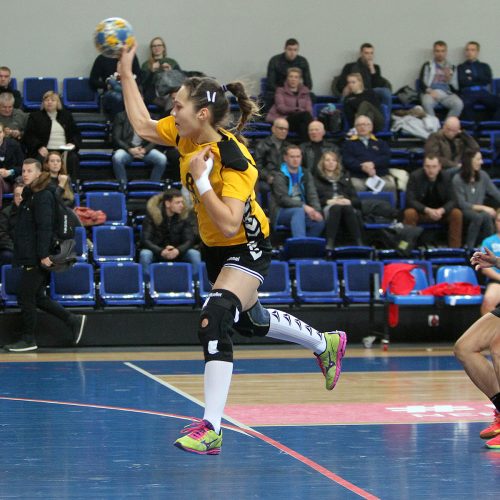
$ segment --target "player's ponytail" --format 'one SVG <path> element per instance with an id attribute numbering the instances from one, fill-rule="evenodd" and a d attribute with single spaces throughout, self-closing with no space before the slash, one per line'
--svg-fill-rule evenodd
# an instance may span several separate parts
<path id="1" fill-rule="evenodd" d="M 241 132 L 244 128 L 246 123 L 253 117 L 259 116 L 259 107 L 248 95 L 244 86 L 241 82 L 237 81 L 226 84 L 226 89 L 235 96 L 240 109 L 240 118 L 238 123 L 236 126 L 236 131 Z"/>

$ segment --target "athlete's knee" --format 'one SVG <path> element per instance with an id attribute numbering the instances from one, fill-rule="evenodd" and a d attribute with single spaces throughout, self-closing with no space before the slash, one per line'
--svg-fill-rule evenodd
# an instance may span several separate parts
<path id="1" fill-rule="evenodd" d="M 239 320 L 234 326 L 235 330 L 242 335 L 247 337 L 258 336 L 263 337 L 267 335 L 270 325 L 270 316 L 268 311 L 262 305 L 258 300 L 250 309 L 241 313 Z"/>
<path id="2" fill-rule="evenodd" d="M 500 362 L 500 333 L 497 333 L 493 338 L 492 342 L 490 344 L 490 354 L 493 360 L 499 362 Z"/>
<path id="3" fill-rule="evenodd" d="M 205 361 L 217 360 L 233 362 L 233 353 L 231 335 L 234 322 L 238 320 L 239 313 L 241 310 L 241 303 L 237 296 L 229 291 L 221 289 L 214 289 L 209 295 L 203 307 L 200 317 L 200 323 L 198 332 L 198 336 L 204 350 Z"/>

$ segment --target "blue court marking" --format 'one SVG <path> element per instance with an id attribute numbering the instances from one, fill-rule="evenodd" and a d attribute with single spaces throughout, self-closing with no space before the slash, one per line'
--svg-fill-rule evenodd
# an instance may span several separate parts
<path id="1" fill-rule="evenodd" d="M 185 422 L 157 415 L 128 412 L 126 408 L 137 408 L 200 416 L 200 407 L 118 362 L 65 363 L 10 363 L 0 365 L 3 396 L 122 406 L 124 410 L 61 405 L 39 402 L 0 399 L 0 439 L 2 443 L 0 458 L 1 483 L 0 498 L 79 498 L 84 492 L 85 498 L 180 498 L 297 498 L 295 486 L 289 484 L 290 477 L 304 477 L 300 491 L 313 491 L 325 498 L 359 498 L 361 497 L 261 440 L 226 430 L 222 455 L 218 457 L 202 457 L 183 452 L 172 446 Z"/>
<path id="2" fill-rule="evenodd" d="M 344 358 L 342 365 L 343 372 L 370 372 L 405 371 L 462 370 L 462 365 L 452 356 L 416 356 L 402 357 Z M 315 373 L 319 371 L 317 363 L 313 355 L 309 358 L 267 359 L 242 359 L 234 361 L 234 374 L 275 373 Z M 133 362 L 151 373 L 164 375 L 203 374 L 204 368 L 203 361 L 183 360 L 153 361 L 135 361 Z"/>

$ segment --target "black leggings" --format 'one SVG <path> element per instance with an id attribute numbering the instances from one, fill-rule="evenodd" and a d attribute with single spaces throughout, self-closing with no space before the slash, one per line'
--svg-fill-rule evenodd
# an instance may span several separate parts
<path id="1" fill-rule="evenodd" d="M 45 292 L 45 288 L 49 277 L 49 272 L 37 266 L 32 267 L 23 267 L 18 295 L 18 303 L 21 310 L 22 322 L 22 338 L 27 342 L 35 342 L 35 332 L 37 320 L 37 307 L 42 310 L 59 318 L 69 326 L 72 315 L 59 304 L 48 297 Z"/>

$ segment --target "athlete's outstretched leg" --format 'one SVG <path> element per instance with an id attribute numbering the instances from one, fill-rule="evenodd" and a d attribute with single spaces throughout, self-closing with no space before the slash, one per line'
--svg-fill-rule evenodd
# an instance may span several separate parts
<path id="1" fill-rule="evenodd" d="M 276 309 L 265 309 L 258 300 L 251 308 L 241 314 L 239 319 L 234 328 L 243 335 L 250 336 L 265 336 L 276 339 L 296 343 L 312 351 L 316 356 L 319 365 L 326 379 L 326 387 L 329 391 L 334 388 L 340 375 L 342 359 L 344 355 L 347 341 L 345 332 L 337 331 L 322 333 L 290 314 Z"/>

